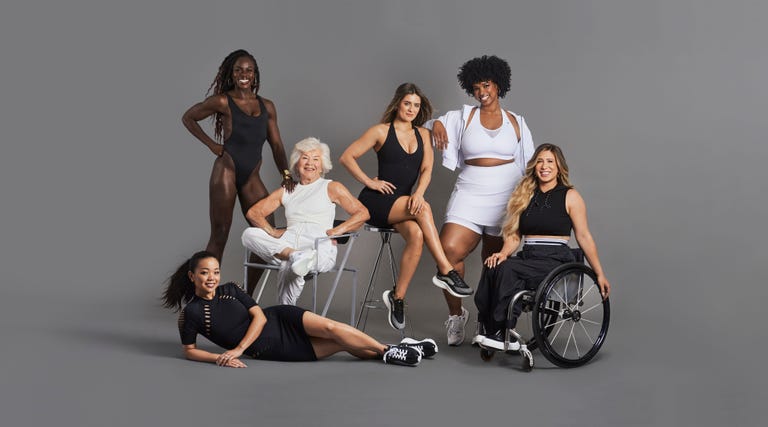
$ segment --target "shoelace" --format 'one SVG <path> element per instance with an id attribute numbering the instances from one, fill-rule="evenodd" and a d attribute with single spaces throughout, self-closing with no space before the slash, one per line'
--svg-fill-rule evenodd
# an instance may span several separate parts
<path id="1" fill-rule="evenodd" d="M 462 288 L 466 288 L 468 287 L 463 281 L 459 275 L 455 270 L 451 270 L 448 274 L 448 275 L 453 282 L 454 286 L 457 287 Z"/>
<path id="2" fill-rule="evenodd" d="M 444 325 L 450 333 L 456 334 L 460 332 L 462 320 L 460 315 L 452 315 L 445 321 Z"/>
<path id="3" fill-rule="evenodd" d="M 386 352 L 388 353 L 390 358 L 400 359 L 398 360 L 406 361 L 408 352 L 406 349 L 397 347 L 392 347 Z"/>

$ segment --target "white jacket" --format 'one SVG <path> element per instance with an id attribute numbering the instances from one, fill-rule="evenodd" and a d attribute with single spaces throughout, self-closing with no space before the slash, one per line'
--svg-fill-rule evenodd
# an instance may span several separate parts
<path id="1" fill-rule="evenodd" d="M 466 126 L 466 122 L 474 106 L 467 105 L 463 105 L 462 109 L 450 111 L 435 119 L 429 121 L 424 124 L 425 127 L 431 130 L 435 120 L 439 120 L 445 127 L 448 137 L 448 145 L 442 152 L 442 165 L 450 170 L 454 170 L 458 167 L 461 168 L 464 164 L 464 160 L 461 148 L 462 135 Z M 515 160 L 524 176 L 526 163 L 531 159 L 534 151 L 534 144 L 532 136 L 523 116 L 517 114 L 513 112 L 507 111 L 515 117 L 519 125 L 521 133 L 521 137 L 516 151 Z M 479 120 L 479 117 L 473 117 L 473 120 Z"/>

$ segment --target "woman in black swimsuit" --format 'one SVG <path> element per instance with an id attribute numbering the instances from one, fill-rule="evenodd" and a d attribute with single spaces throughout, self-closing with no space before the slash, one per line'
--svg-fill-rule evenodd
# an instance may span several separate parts
<path id="1" fill-rule="evenodd" d="M 182 117 L 182 122 L 189 132 L 207 146 L 216 156 L 209 184 L 210 216 L 211 230 L 206 250 L 221 258 L 230 230 L 235 199 L 239 198 L 241 210 L 244 214 L 256 202 L 267 196 L 268 192 L 259 175 L 262 157 L 262 148 L 265 140 L 269 142 L 276 165 L 282 172 L 283 180 L 282 185 L 290 192 L 294 186 L 279 131 L 274 103 L 257 95 L 260 83 L 258 68 L 254 57 L 244 50 L 238 50 L 229 54 L 222 63 L 209 91 L 213 90 L 213 95 L 189 108 Z M 215 123 L 215 140 L 210 137 L 197 122 L 212 116 Z M 249 293 L 253 293 L 253 287 L 248 283 Z"/>
<path id="2" fill-rule="evenodd" d="M 396 329 L 403 329 L 405 324 L 403 307 L 406 291 L 418 265 L 424 242 L 437 263 L 437 273 L 433 281 L 457 296 L 464 297 L 471 295 L 472 291 L 458 275 L 446 257 L 441 246 L 430 206 L 423 197 L 430 181 L 433 162 L 433 151 L 430 143 L 429 131 L 420 127 L 431 115 L 432 109 L 428 100 L 414 83 L 404 83 L 398 87 L 379 124 L 373 126 L 347 148 L 339 160 L 357 180 L 366 186 L 358 197 L 371 214 L 370 224 L 379 227 L 394 227 L 406 242 L 400 265 L 400 270 L 394 291 L 385 291 L 383 298 L 389 309 L 389 324 Z M 371 149 L 376 150 L 378 161 L 378 176 L 371 178 L 359 167 L 357 159 Z"/>
<path id="3" fill-rule="evenodd" d="M 168 308 L 181 310 L 178 323 L 179 331 L 186 358 L 190 360 L 215 363 L 220 366 L 240 368 L 246 366 L 239 358 L 244 355 L 263 360 L 294 361 L 315 361 L 344 350 L 361 359 L 383 358 L 384 363 L 411 366 L 417 365 L 423 357 L 432 358 L 439 351 L 433 340 L 428 339 L 420 341 L 406 338 L 398 345 L 385 345 L 353 327 L 325 318 L 295 306 L 282 305 L 261 309 L 252 298 L 232 282 L 219 286 L 220 268 L 218 259 L 210 252 L 200 251 L 183 263 L 171 277 L 162 298 L 163 305 Z M 212 353 L 196 347 L 196 334 L 200 334 L 215 344 L 228 350 L 220 354 Z"/>

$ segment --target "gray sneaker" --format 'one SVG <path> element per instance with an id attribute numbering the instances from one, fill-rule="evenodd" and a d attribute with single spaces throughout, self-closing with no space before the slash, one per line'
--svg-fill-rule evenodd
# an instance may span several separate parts
<path id="1" fill-rule="evenodd" d="M 459 346 L 464 342 L 465 336 L 465 327 L 469 318 L 469 312 L 462 306 L 462 315 L 450 315 L 448 319 L 445 323 L 445 326 L 447 330 L 447 341 L 450 346 Z"/>
<path id="2" fill-rule="evenodd" d="M 447 291 L 452 295 L 459 298 L 463 298 L 473 295 L 474 290 L 466 284 L 456 270 L 451 270 L 445 275 L 439 273 L 439 270 L 432 280 L 433 284 Z"/>
<path id="3" fill-rule="evenodd" d="M 404 310 L 404 299 L 394 299 L 394 290 L 388 290 L 383 292 L 382 298 L 388 310 L 388 322 L 393 329 L 400 330 L 404 329 L 405 325 Z"/>

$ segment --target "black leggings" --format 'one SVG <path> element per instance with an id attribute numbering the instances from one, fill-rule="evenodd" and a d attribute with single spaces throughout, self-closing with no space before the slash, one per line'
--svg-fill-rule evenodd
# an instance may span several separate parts
<path id="1" fill-rule="evenodd" d="M 478 320 L 485 329 L 485 333 L 493 333 L 503 328 L 506 323 L 506 328 L 514 328 L 517 318 L 521 311 L 521 301 L 517 302 L 513 308 L 513 316 L 511 321 L 507 322 L 507 310 L 512 297 L 518 292 L 525 289 L 534 290 L 548 273 L 561 264 L 576 261 L 570 247 L 564 245 L 524 245 L 523 249 L 515 256 L 509 258 L 494 268 L 484 267 L 474 298 L 478 312 Z"/>

